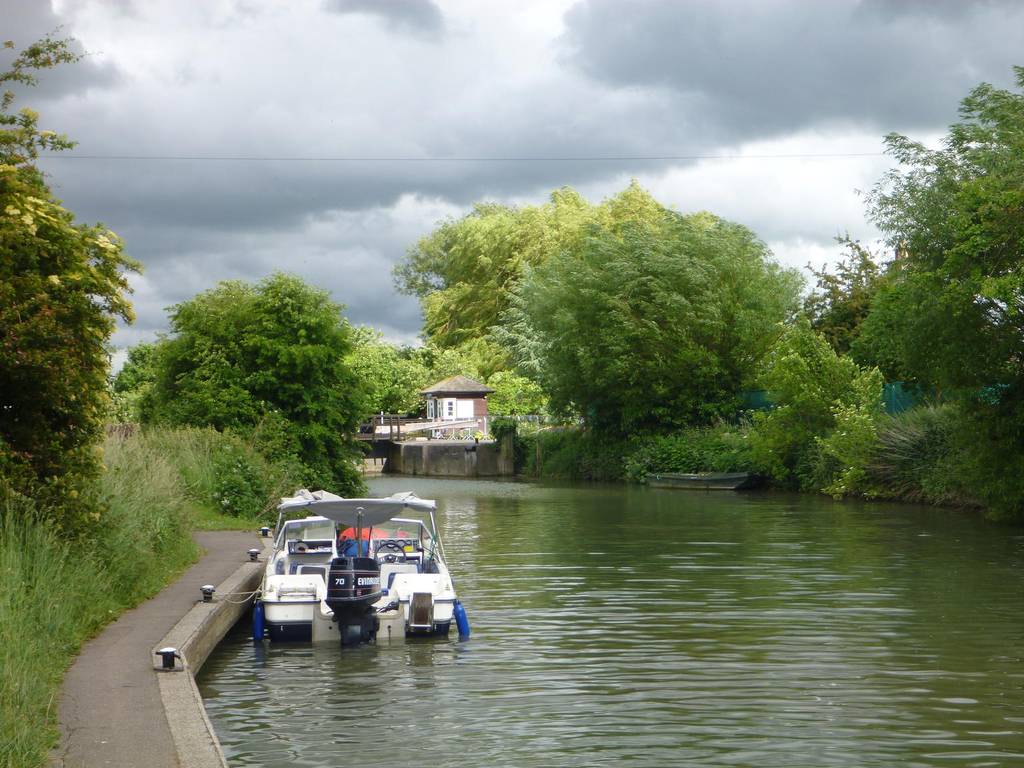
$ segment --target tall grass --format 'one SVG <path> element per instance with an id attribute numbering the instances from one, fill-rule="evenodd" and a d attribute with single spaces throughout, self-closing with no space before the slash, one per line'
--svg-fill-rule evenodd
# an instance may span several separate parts
<path id="1" fill-rule="evenodd" d="M 155 594 L 196 558 L 199 552 L 190 535 L 198 520 L 213 528 L 225 522 L 236 526 L 255 527 L 255 519 L 236 515 L 238 497 L 259 498 L 248 511 L 265 509 L 293 481 L 286 468 L 269 463 L 237 438 L 204 429 L 155 430 L 108 438 L 104 447 L 105 473 L 91 490 L 105 511 L 92 529 L 72 541 L 63 538 L 51 521 L 59 518 L 59 510 L 36 509 L 33 501 L 13 495 L 0 500 L 0 669 L 0 768 L 25 768 L 44 765 L 57 738 L 56 703 L 61 680 L 82 643 L 124 610 Z M 243 487 L 258 474 L 259 488 Z"/>
<path id="2" fill-rule="evenodd" d="M 280 497 L 290 494 L 306 480 L 304 466 L 292 455 L 266 457 L 251 440 L 238 435 L 219 432 L 211 428 L 185 427 L 172 429 L 150 429 L 145 434 L 147 440 L 160 454 L 169 458 L 178 471 L 187 497 L 194 503 L 197 513 L 195 521 L 200 528 L 225 528 L 252 527 L 253 522 L 270 520 Z"/>
<path id="3" fill-rule="evenodd" d="M 867 467 L 867 475 L 875 488 L 875 495 L 907 501 L 952 506 L 980 506 L 968 489 L 972 481 L 965 470 L 965 452 L 962 445 L 963 437 L 959 435 L 958 414 L 953 406 L 922 406 L 888 418 L 880 426 L 871 459 Z"/>
<path id="4" fill-rule="evenodd" d="M 58 538 L 52 527 L 25 516 L 27 504 L 9 499 L 0 510 L 0 575 L 6 588 L 0 591 L 0 734 L 0 767 L 13 768 L 42 765 L 56 736 L 56 696 L 66 667 L 81 641 L 117 610 L 118 601 L 105 574 L 97 572 L 92 558 L 73 554 L 70 544 Z"/>
<path id="5" fill-rule="evenodd" d="M 123 440 L 107 439 L 104 451 L 106 470 L 97 492 L 107 511 L 89 539 L 92 551 L 102 557 L 104 573 L 119 585 L 127 603 L 133 603 L 156 592 L 185 566 L 196 559 L 199 550 L 190 537 L 196 509 L 183 483 L 181 465 L 174 456 L 168 454 L 154 437 L 143 432 Z"/>
<path id="6" fill-rule="evenodd" d="M 521 453 L 524 461 L 523 470 L 525 474 L 538 477 L 551 477 L 577 480 L 618 481 L 624 478 L 624 458 L 628 449 L 623 441 L 599 437 L 589 432 L 575 428 L 556 428 L 523 435 L 518 438 L 517 454 Z"/>

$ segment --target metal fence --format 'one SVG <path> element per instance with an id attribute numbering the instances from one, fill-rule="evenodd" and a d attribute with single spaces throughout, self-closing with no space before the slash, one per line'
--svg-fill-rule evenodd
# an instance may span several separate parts
<path id="1" fill-rule="evenodd" d="M 893 382 L 884 384 L 882 397 L 885 410 L 889 415 L 894 415 L 910 409 L 922 403 L 925 399 L 919 391 L 913 388 L 905 387 L 902 382 Z M 747 410 L 770 410 L 774 405 L 767 390 L 752 390 L 741 393 L 742 409 Z"/>

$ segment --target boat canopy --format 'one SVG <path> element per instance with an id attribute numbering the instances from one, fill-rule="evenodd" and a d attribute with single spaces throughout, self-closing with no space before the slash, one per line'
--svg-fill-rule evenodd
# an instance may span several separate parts
<path id="1" fill-rule="evenodd" d="M 375 526 L 401 515 L 406 510 L 417 510 L 431 512 L 437 507 L 434 500 L 420 499 L 410 492 L 395 494 L 391 497 L 381 498 L 347 499 L 322 491 L 314 492 L 300 491 L 295 497 L 283 498 L 279 509 L 282 514 L 295 510 L 302 509 L 308 510 L 309 514 L 321 516 L 330 520 L 350 526 Z"/>

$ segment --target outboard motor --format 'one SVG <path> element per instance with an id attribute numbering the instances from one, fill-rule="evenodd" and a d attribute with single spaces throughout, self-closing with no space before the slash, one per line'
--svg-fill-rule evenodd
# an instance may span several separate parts
<path id="1" fill-rule="evenodd" d="M 379 563 L 372 557 L 337 557 L 332 560 L 328 574 L 326 603 L 334 613 L 334 620 L 340 629 L 342 645 L 352 645 L 372 640 L 376 632 L 376 617 L 372 605 L 379 599 L 381 591 Z"/>

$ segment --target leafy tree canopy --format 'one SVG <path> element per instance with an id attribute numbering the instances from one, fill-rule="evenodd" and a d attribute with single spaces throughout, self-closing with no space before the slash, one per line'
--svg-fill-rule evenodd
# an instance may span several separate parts
<path id="1" fill-rule="evenodd" d="M 97 475 L 100 465 L 96 446 L 106 412 L 109 363 L 106 347 L 118 317 L 129 323 L 133 317 L 126 274 L 139 266 L 124 255 L 121 241 L 104 227 L 82 225 L 53 197 L 34 161 L 41 150 L 62 150 L 74 145 L 64 136 L 38 127 L 38 114 L 26 108 L 12 114 L 15 95 L 8 88 L 0 98 L 0 493 L 13 491 L 49 501 L 69 514 L 61 523 L 72 529 L 97 517 L 99 511 L 71 500 L 79 495 L 82 480 Z M 76 60 L 68 41 L 47 37 L 23 50 L 0 78 L 1 84 L 35 85 L 36 71 Z"/>
<path id="2" fill-rule="evenodd" d="M 876 297 L 857 344 L 882 355 L 911 378 L 959 400 L 969 427 L 970 460 L 976 468 L 966 473 L 979 479 L 971 490 L 997 515 L 1018 514 L 1024 503 L 1024 405 L 1024 68 L 1016 67 L 1017 90 L 1011 91 L 980 84 L 961 102 L 960 121 L 952 126 L 937 151 L 895 133 L 887 138 L 888 149 L 902 167 L 889 173 L 872 192 L 870 213 L 898 252 L 885 288 Z"/>
<path id="3" fill-rule="evenodd" d="M 357 328 L 354 335 L 355 344 L 348 358 L 349 365 L 359 380 L 365 396 L 364 407 L 364 418 L 378 413 L 397 414 L 414 413 L 419 411 L 423 400 L 419 390 L 431 383 L 429 371 L 418 350 L 394 346 L 384 341 L 380 333 L 368 328 Z"/>
<path id="4" fill-rule="evenodd" d="M 574 247 L 565 247 L 528 271 L 504 318 L 503 333 L 519 364 L 537 376 L 557 413 L 579 415 L 601 431 L 622 433 L 708 422 L 734 409 L 736 395 L 753 374 L 757 361 L 778 333 L 778 324 L 794 312 L 801 282 L 797 274 L 774 264 L 766 247 L 748 229 L 706 213 L 683 216 L 660 207 L 647 194 L 632 187 L 610 204 L 631 208 L 626 216 L 614 215 L 606 225 L 592 225 Z"/>
<path id="5" fill-rule="evenodd" d="M 149 406 L 147 402 L 152 396 L 156 376 L 157 354 L 157 344 L 142 342 L 128 349 L 126 361 L 111 382 L 112 406 L 109 419 L 116 423 L 138 423 L 141 419 L 141 413 Z"/>
<path id="6" fill-rule="evenodd" d="M 482 382 L 486 380 L 490 371 L 504 368 L 504 364 L 499 365 L 496 361 L 499 357 L 504 359 L 504 352 L 486 338 L 480 338 L 467 341 L 455 347 L 441 347 L 430 342 L 417 350 L 418 358 L 429 372 L 427 385 L 457 375 L 463 375 Z"/>
<path id="7" fill-rule="evenodd" d="M 513 207 L 489 203 L 479 204 L 467 217 L 446 221 L 414 247 L 394 272 L 399 289 L 420 298 L 424 314 L 424 334 L 429 345 L 447 349 L 486 338 L 509 305 L 511 295 L 527 267 L 539 265 L 563 250 L 579 251 L 589 227 L 597 225 L 614 229 L 628 222 L 661 217 L 661 206 L 634 182 L 626 190 L 599 205 L 592 205 L 568 186 L 553 192 L 548 202 L 538 206 Z M 508 366 L 506 352 L 500 345 L 489 350 L 482 373 L 487 375 Z"/>
<path id="8" fill-rule="evenodd" d="M 144 421 L 249 429 L 263 422 L 268 415 L 285 425 L 299 445 L 300 457 L 311 471 L 310 481 L 346 494 L 361 485 L 352 460 L 360 454 L 350 439 L 366 409 L 358 377 L 347 360 L 353 347 L 352 330 L 326 292 L 307 285 L 297 277 L 278 273 L 254 286 L 243 282 L 225 282 L 171 309 L 171 335 L 158 343 L 156 379 L 152 396 L 142 414 Z"/>
<path id="9" fill-rule="evenodd" d="M 883 347 L 911 376 L 924 383 L 946 389 L 1006 385 L 1018 392 L 1024 388 L 1024 94 L 981 84 L 960 104 L 961 121 L 952 126 L 940 149 L 933 150 L 896 133 L 887 137 L 887 147 L 903 168 L 890 172 L 874 190 L 870 202 L 870 213 L 899 255 L 891 271 L 891 284 L 881 292 L 863 329 L 868 343 Z M 1024 89 L 1024 68 L 1016 68 L 1019 89 Z"/>
<path id="10" fill-rule="evenodd" d="M 548 400 L 539 384 L 528 378 L 506 370 L 494 373 L 487 381 L 487 385 L 495 390 L 488 397 L 488 412 L 495 416 L 538 415 L 546 413 L 548 405 Z"/>
<path id="11" fill-rule="evenodd" d="M 823 336 L 838 354 L 847 354 L 860 332 L 861 325 L 868 314 L 872 299 L 877 292 L 882 280 L 882 273 L 877 260 L 861 243 L 845 235 L 836 240 L 847 252 L 837 263 L 834 271 L 830 272 L 826 266 L 819 270 L 808 267 L 816 279 L 816 286 L 804 301 L 804 310 L 811 322 L 812 327 Z"/>
<path id="12" fill-rule="evenodd" d="M 155 378 L 155 367 L 157 356 L 157 344 L 142 342 L 128 349 L 126 361 L 112 381 L 112 390 L 116 393 L 136 392 L 152 384 Z"/>

